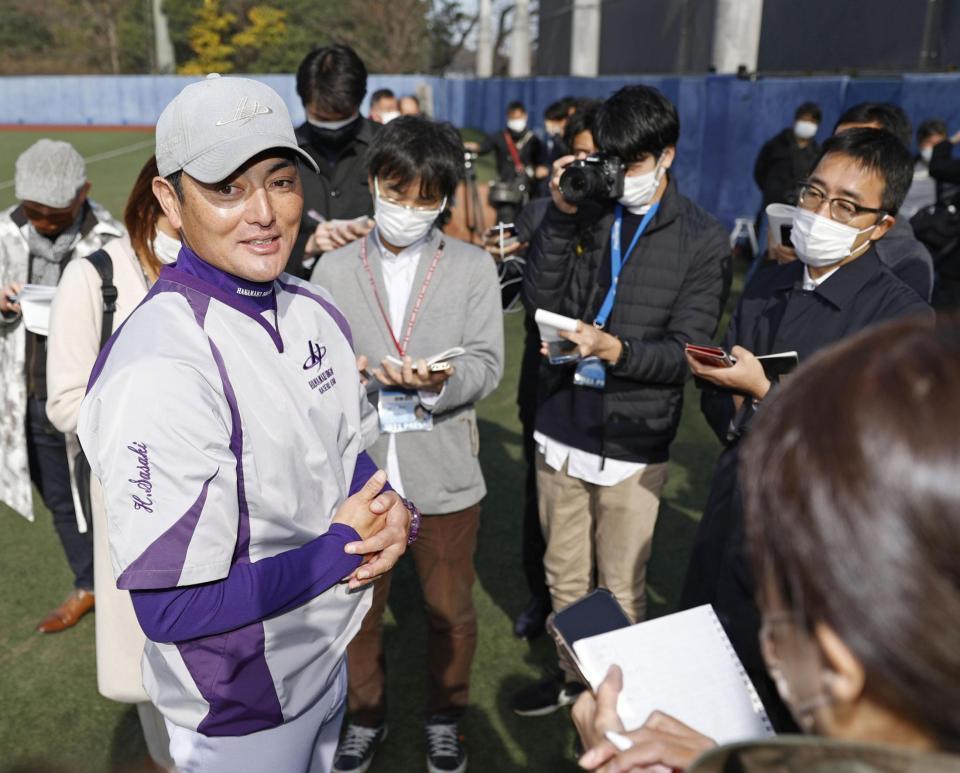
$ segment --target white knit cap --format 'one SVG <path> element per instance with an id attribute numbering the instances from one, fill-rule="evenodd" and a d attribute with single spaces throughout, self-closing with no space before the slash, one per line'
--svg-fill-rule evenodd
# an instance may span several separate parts
<path id="1" fill-rule="evenodd" d="M 18 157 L 15 167 L 15 197 L 21 201 L 28 201 L 54 208 L 65 208 L 73 203 L 79 190 L 86 182 L 85 161 L 70 143 L 43 138 L 39 140 Z"/>

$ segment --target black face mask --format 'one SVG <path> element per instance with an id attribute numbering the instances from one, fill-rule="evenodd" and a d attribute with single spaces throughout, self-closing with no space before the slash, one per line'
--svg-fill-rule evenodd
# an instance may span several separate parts
<path id="1" fill-rule="evenodd" d="M 313 143 L 327 149 L 340 150 L 354 138 L 359 130 L 360 126 L 360 115 L 355 120 L 345 126 L 335 129 L 329 129 L 318 127 L 309 123 L 310 132 Z"/>

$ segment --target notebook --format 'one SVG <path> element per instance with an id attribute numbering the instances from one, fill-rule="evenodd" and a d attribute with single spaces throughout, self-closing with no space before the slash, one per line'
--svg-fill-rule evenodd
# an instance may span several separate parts
<path id="1" fill-rule="evenodd" d="M 618 713 L 628 731 L 640 727 L 654 709 L 669 714 L 720 744 L 772 736 L 773 729 L 758 696 L 715 613 L 709 604 L 577 641 L 574 648 L 583 673 L 595 690 L 612 664 L 619 665 L 623 671 L 624 687 L 618 702 Z"/>
<path id="2" fill-rule="evenodd" d="M 17 295 L 17 300 L 20 304 L 25 327 L 33 333 L 44 336 L 48 335 L 50 312 L 52 302 L 56 292 L 56 287 L 52 287 L 32 284 L 25 284 Z"/>
<path id="3" fill-rule="evenodd" d="M 462 347 L 456 346 L 425 358 L 428 367 L 438 363 L 445 362 L 456 357 L 463 355 L 467 351 Z M 385 359 L 398 367 L 403 367 L 403 360 L 393 355 L 387 355 Z M 419 358 L 413 358 L 415 362 Z"/>

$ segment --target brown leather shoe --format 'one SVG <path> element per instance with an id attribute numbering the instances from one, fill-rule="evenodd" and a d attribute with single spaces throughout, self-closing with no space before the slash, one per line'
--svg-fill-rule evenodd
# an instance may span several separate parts
<path id="1" fill-rule="evenodd" d="M 60 632 L 75 625 L 83 616 L 93 609 L 95 601 L 94 593 L 79 589 L 72 592 L 65 601 L 42 620 L 36 630 L 41 633 L 53 633 Z"/>

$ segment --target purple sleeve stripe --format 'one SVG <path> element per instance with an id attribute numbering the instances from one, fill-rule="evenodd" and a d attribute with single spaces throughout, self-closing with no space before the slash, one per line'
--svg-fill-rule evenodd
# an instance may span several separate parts
<path id="1" fill-rule="evenodd" d="M 361 556 L 344 553 L 345 544 L 361 539 L 355 529 L 335 522 L 327 532 L 301 547 L 253 563 L 235 564 L 226 579 L 189 587 L 158 590 L 132 590 L 131 596 L 138 620 L 147 637 L 156 642 L 184 642 L 201 637 L 217 635 L 246 626 L 297 607 L 322 593 L 352 573 L 361 564 Z"/>

